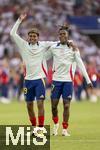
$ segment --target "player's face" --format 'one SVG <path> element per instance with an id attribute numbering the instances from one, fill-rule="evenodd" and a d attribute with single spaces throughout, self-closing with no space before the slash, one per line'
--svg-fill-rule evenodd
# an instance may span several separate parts
<path id="1" fill-rule="evenodd" d="M 60 30 L 59 33 L 59 39 L 62 44 L 65 44 L 67 42 L 68 38 L 69 35 L 67 31 L 63 30 Z"/>
<path id="2" fill-rule="evenodd" d="M 39 36 L 35 33 L 29 33 L 28 38 L 28 42 L 32 44 L 34 44 L 38 42 Z"/>

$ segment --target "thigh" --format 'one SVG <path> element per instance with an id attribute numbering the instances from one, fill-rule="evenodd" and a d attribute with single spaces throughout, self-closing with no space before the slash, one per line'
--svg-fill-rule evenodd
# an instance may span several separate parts
<path id="1" fill-rule="evenodd" d="M 71 100 L 72 99 L 73 87 L 73 83 L 71 82 L 65 82 L 63 86 L 62 98 L 65 100 Z"/>
<path id="2" fill-rule="evenodd" d="M 27 87 L 24 87 L 24 93 L 25 101 L 27 102 L 31 102 L 35 100 L 35 92 L 34 87 L 28 89 Z"/>
<path id="3" fill-rule="evenodd" d="M 37 79 L 36 87 L 35 88 L 36 100 L 44 100 L 45 98 L 45 83 L 44 79 L 39 79 L 38 81 Z"/>
<path id="4" fill-rule="evenodd" d="M 30 80 L 25 80 L 24 85 L 24 95 L 26 102 L 33 102 L 31 101 L 35 100 L 35 88 L 34 84 L 35 84 L 33 80 L 32 81 Z"/>
<path id="5" fill-rule="evenodd" d="M 58 81 L 53 81 L 51 89 L 51 100 L 56 100 L 60 99 L 60 97 L 62 93 L 62 89 L 63 83 Z"/>

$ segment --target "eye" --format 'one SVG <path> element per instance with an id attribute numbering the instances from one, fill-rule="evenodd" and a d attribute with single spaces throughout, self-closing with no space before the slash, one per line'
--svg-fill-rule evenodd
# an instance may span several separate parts
<path id="1" fill-rule="evenodd" d="M 66 34 L 62 33 L 59 35 L 62 36 Z"/>
<path id="2" fill-rule="evenodd" d="M 61 36 L 62 34 L 63 33 L 58 34 Z"/>

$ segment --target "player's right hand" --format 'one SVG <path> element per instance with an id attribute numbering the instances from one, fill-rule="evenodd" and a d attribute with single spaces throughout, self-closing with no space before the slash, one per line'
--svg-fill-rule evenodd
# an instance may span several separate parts
<path id="1" fill-rule="evenodd" d="M 94 84 L 90 83 L 88 84 L 87 85 L 88 90 L 89 89 L 93 89 L 93 85 Z"/>
<path id="2" fill-rule="evenodd" d="M 22 21 L 28 16 L 26 15 L 28 14 L 24 13 L 20 15 L 19 19 Z"/>

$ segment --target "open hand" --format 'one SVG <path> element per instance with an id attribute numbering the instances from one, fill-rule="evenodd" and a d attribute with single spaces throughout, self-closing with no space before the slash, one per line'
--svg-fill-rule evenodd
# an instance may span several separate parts
<path id="1" fill-rule="evenodd" d="M 26 15 L 28 14 L 24 13 L 20 15 L 19 19 L 22 21 L 28 16 Z"/>

